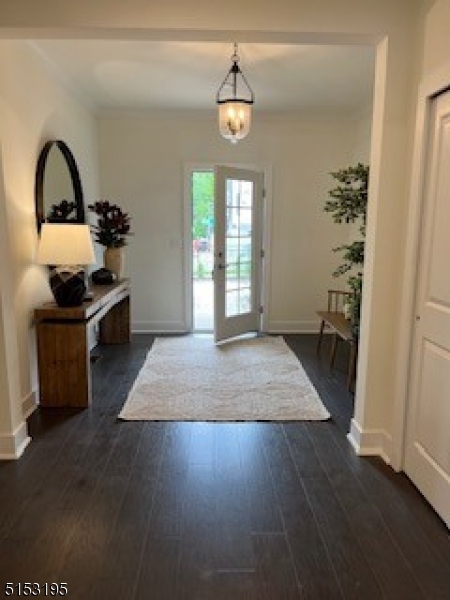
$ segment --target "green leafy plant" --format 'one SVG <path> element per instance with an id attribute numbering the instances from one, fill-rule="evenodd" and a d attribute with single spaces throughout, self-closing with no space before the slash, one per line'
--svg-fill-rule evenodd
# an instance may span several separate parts
<path id="1" fill-rule="evenodd" d="M 197 265 L 196 272 L 196 277 L 199 279 L 205 279 L 207 276 L 207 270 L 203 262 L 199 261 Z"/>
<path id="2" fill-rule="evenodd" d="M 333 274 L 336 277 L 344 274 L 351 270 L 356 265 L 364 265 L 364 241 L 360 240 L 357 240 L 348 245 L 343 245 L 333 249 L 334 252 L 343 251 L 343 258 L 345 262 L 337 267 Z"/>
<path id="3" fill-rule="evenodd" d="M 192 176 L 192 185 L 193 211 L 193 220 L 192 237 L 197 240 L 202 239 L 209 238 L 213 226 L 214 216 L 214 173 L 207 171 L 195 171 Z"/>
<path id="4" fill-rule="evenodd" d="M 333 214 L 333 218 L 336 223 L 348 222 L 354 222 L 361 217 L 362 220 L 360 230 L 363 236 L 365 232 L 369 171 L 369 167 L 359 162 L 356 166 L 352 166 L 331 173 L 331 175 L 338 183 L 337 187 L 329 191 L 330 200 L 325 203 L 324 210 Z"/>
<path id="5" fill-rule="evenodd" d="M 344 244 L 332 250 L 336 252 L 342 252 L 343 263 L 338 266 L 333 273 L 333 276 L 338 277 L 350 272 L 347 282 L 353 294 L 350 300 L 350 310 L 353 330 L 355 335 L 359 335 L 360 309 L 363 281 L 363 273 L 367 206 L 368 196 L 369 166 L 359 163 L 357 165 L 348 167 L 331 173 L 332 177 L 337 181 L 337 186 L 329 192 L 330 199 L 325 203 L 324 210 L 332 214 L 335 223 L 360 223 L 359 230 L 361 237 L 349 244 Z"/>
<path id="6" fill-rule="evenodd" d="M 75 219 L 76 215 L 76 211 L 77 205 L 75 202 L 66 200 L 65 199 L 57 203 L 52 204 L 47 214 L 46 220 L 49 222 L 63 222 Z"/>
<path id="7" fill-rule="evenodd" d="M 359 337 L 360 319 L 360 314 L 362 293 L 363 279 L 363 272 L 358 272 L 357 274 L 350 277 L 348 281 L 350 287 L 353 293 L 349 300 L 350 318 L 351 320 L 353 333 L 355 337 Z"/>
<path id="8" fill-rule="evenodd" d="M 116 247 L 124 247 L 127 243 L 127 236 L 132 235 L 130 228 L 130 218 L 128 213 L 123 212 L 121 208 L 116 204 L 112 204 L 108 201 L 102 200 L 89 205 L 88 209 L 97 215 L 97 224 L 92 226 L 95 237 L 95 241 L 104 246 L 109 248 Z"/>

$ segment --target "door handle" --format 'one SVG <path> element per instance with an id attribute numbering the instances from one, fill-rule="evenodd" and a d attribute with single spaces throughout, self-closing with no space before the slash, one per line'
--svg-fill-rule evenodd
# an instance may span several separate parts
<path id="1" fill-rule="evenodd" d="M 221 270 L 226 269 L 229 265 L 227 264 L 223 265 L 219 263 L 217 266 L 217 269 Z"/>

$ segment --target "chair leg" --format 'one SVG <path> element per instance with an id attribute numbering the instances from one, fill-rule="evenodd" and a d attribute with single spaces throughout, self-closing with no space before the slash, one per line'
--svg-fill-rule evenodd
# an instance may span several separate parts
<path id="1" fill-rule="evenodd" d="M 325 325 L 325 321 L 323 320 L 322 320 L 318 338 L 316 350 L 318 356 L 320 353 L 321 347 L 324 329 Z"/>

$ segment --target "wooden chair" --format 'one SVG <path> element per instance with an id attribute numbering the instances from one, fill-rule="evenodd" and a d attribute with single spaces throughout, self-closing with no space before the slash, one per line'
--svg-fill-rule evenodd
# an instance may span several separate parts
<path id="1" fill-rule="evenodd" d="M 357 342 L 353 334 L 350 320 L 346 319 L 344 313 L 344 305 L 354 293 L 341 290 L 328 290 L 328 303 L 326 311 L 317 311 L 318 316 L 322 319 L 317 344 L 317 354 L 320 354 L 324 330 L 326 326 L 330 327 L 333 332 L 333 336 L 330 354 L 330 368 L 333 368 L 335 359 L 338 342 L 342 340 L 346 342 L 350 345 L 349 363 L 347 378 L 347 386 L 350 391 L 352 389 L 355 377 L 357 353 Z"/>

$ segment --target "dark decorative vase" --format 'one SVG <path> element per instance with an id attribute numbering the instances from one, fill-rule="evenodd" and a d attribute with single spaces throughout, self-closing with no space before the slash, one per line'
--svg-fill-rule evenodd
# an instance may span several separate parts
<path id="1" fill-rule="evenodd" d="M 91 273 L 91 280 L 93 284 L 100 285 L 109 285 L 113 283 L 116 279 L 116 275 L 109 270 L 109 269 L 101 268 Z"/>
<path id="2" fill-rule="evenodd" d="M 85 275 L 84 271 L 73 272 L 65 271 L 58 271 L 54 270 L 49 277 L 50 286 L 56 302 L 59 307 L 71 307 L 80 306 L 84 300 L 86 292 Z"/>

